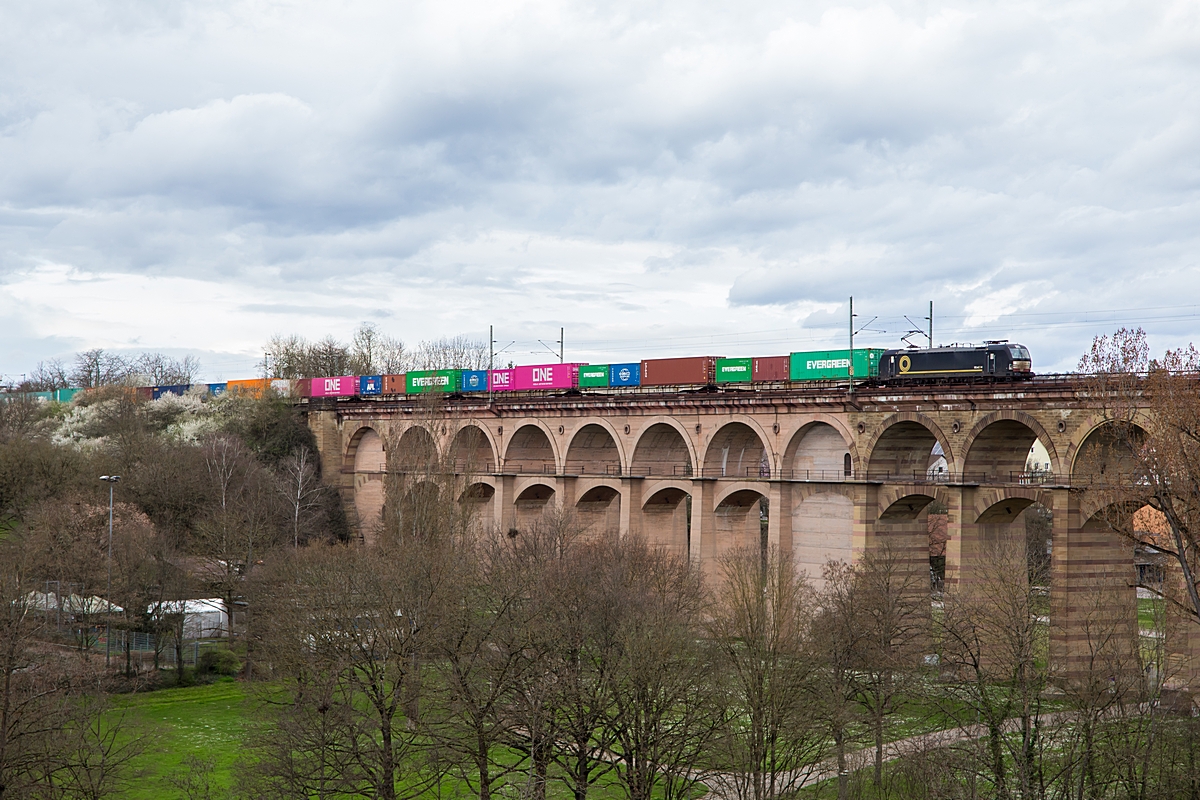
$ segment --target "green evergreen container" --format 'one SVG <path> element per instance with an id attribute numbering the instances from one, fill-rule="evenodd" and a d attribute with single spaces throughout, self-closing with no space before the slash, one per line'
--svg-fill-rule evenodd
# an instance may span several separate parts
<path id="1" fill-rule="evenodd" d="M 434 370 L 432 371 L 411 371 L 406 374 L 406 394 L 416 394 L 434 392 L 449 393 L 461 391 L 461 370 Z"/>
<path id="2" fill-rule="evenodd" d="M 578 386 L 581 388 L 590 387 L 594 388 L 598 387 L 605 388 L 609 386 L 609 364 L 601 364 L 599 365 L 584 365 L 579 367 L 578 380 Z"/>
<path id="3" fill-rule="evenodd" d="M 715 379 L 716 383 L 747 383 L 752 381 L 753 358 L 720 358 L 716 360 Z"/>
<path id="4" fill-rule="evenodd" d="M 847 380 L 850 376 L 851 357 L 848 349 L 791 353 L 790 372 L 790 381 L 837 380 Z M 861 349 L 856 348 L 853 352 L 853 375 L 856 380 L 878 376 L 879 364 L 884 349 L 867 348 Z"/>

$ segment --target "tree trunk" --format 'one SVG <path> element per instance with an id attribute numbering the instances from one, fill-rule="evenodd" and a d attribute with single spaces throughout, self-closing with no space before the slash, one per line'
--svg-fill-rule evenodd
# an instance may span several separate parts
<path id="1" fill-rule="evenodd" d="M 838 770 L 838 800 L 848 800 L 849 796 L 848 771 L 847 767 L 845 737 L 843 730 L 839 729 L 834 733 L 835 748 L 836 750 L 836 758 Z"/>

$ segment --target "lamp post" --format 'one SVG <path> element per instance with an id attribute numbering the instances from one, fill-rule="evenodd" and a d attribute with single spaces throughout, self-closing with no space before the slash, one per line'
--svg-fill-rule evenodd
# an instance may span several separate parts
<path id="1" fill-rule="evenodd" d="M 111 646 L 111 630 L 110 626 L 111 612 L 111 583 L 112 561 L 113 517 L 113 494 L 114 484 L 120 480 L 121 476 L 117 475 L 105 475 L 100 477 L 101 481 L 108 483 L 110 492 L 109 515 L 109 530 L 107 552 L 107 584 L 105 600 L 106 606 L 106 669 L 110 668 Z"/>

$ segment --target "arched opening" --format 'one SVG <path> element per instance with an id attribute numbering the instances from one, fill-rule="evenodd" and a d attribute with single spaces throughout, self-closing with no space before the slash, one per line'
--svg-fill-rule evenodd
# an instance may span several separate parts
<path id="1" fill-rule="evenodd" d="M 496 461 L 492 446 L 483 430 L 476 425 L 467 425 L 458 431 L 452 441 L 450 449 L 450 459 L 454 473 L 461 475 L 490 474 L 495 472 Z"/>
<path id="2" fill-rule="evenodd" d="M 839 431 L 827 423 L 818 422 L 807 426 L 799 432 L 792 446 L 792 453 L 789 466 L 783 477 L 799 480 L 822 481 L 839 481 L 851 476 L 853 471 L 852 460 L 847 444 Z"/>
<path id="3" fill-rule="evenodd" d="M 822 576 L 825 565 L 831 561 L 842 561 L 848 564 L 853 563 L 853 532 L 854 508 L 852 500 L 843 494 L 830 492 L 821 492 L 808 495 L 793 505 L 791 522 L 792 528 L 793 557 L 797 570 L 803 570 L 818 588 L 824 585 Z"/>
<path id="4" fill-rule="evenodd" d="M 608 486 L 596 486 L 585 492 L 576 503 L 576 516 L 582 530 L 590 536 L 618 536 L 620 531 L 621 503 L 621 494 L 615 489 Z"/>
<path id="5" fill-rule="evenodd" d="M 391 451 L 388 465 L 392 471 L 404 474 L 434 474 L 440 471 L 438 461 L 438 449 L 430 432 L 424 426 L 414 425 L 404 431 Z"/>
<path id="6" fill-rule="evenodd" d="M 536 483 L 525 488 L 517 497 L 515 503 L 515 520 L 518 528 L 525 529 L 539 522 L 554 500 L 555 496 L 555 490 L 546 484 Z"/>
<path id="7" fill-rule="evenodd" d="M 872 480 L 915 481 L 939 480 L 943 474 L 948 478 L 948 468 L 943 450 L 934 433 L 917 421 L 901 421 L 887 428 L 875 444 L 870 455 L 868 478 Z"/>
<path id="8" fill-rule="evenodd" d="M 740 548 L 755 549 L 765 552 L 767 544 L 768 510 L 765 495 L 753 490 L 744 489 L 733 492 L 722 500 L 716 508 L 714 521 L 715 539 L 712 557 L 719 559 L 725 552 Z"/>
<path id="9" fill-rule="evenodd" d="M 556 470 L 556 461 L 553 447 L 546 433 L 537 425 L 527 424 L 517 430 L 510 441 L 505 458 L 505 472 L 521 474 L 553 474 Z"/>
<path id="10" fill-rule="evenodd" d="M 470 526 L 477 530 L 487 529 L 495 523 L 495 510 L 496 494 L 494 486 L 484 483 L 473 483 L 466 488 L 462 494 L 461 501 L 468 516 Z"/>
<path id="11" fill-rule="evenodd" d="M 682 435 L 677 429 L 666 423 L 656 423 L 648 428 L 639 437 L 631 464 L 631 474 L 638 476 L 686 477 L 693 475 L 693 466 L 689 449 Z"/>
<path id="12" fill-rule="evenodd" d="M 367 428 L 358 433 L 354 450 L 354 460 L 353 495 L 359 533 L 365 544 L 375 544 L 381 523 L 385 499 L 385 484 L 386 458 L 382 439 L 374 429 Z"/>
<path id="13" fill-rule="evenodd" d="M 999 420 L 988 425 L 974 437 L 964 460 L 962 480 L 969 483 L 994 484 L 1025 484 L 1045 482 L 1050 476 L 1045 466 L 1048 456 L 1042 455 L 1033 460 L 1033 471 L 1030 465 L 1032 452 L 1047 453 L 1045 443 L 1040 443 L 1040 449 L 1034 447 L 1039 443 L 1038 434 L 1024 423 L 1014 420 Z"/>
<path id="14" fill-rule="evenodd" d="M 687 556 L 689 551 L 690 517 L 691 496 L 681 488 L 671 487 L 659 490 L 649 497 L 643 505 L 642 532 L 650 544 L 680 556 Z"/>
<path id="15" fill-rule="evenodd" d="M 607 429 L 599 424 L 589 424 L 582 427 L 573 437 L 567 453 L 565 470 L 566 474 L 577 475 L 606 475 L 619 476 L 621 472 L 620 456 L 616 443 Z"/>
<path id="16" fill-rule="evenodd" d="M 731 422 L 720 429 L 714 437 L 707 450 L 704 466 L 704 477 L 768 478 L 772 474 L 768 450 L 754 429 L 742 422 Z"/>

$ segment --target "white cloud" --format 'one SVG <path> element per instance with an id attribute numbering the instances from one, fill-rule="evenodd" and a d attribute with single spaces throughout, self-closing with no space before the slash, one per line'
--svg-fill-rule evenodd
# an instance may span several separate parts
<path id="1" fill-rule="evenodd" d="M 85 346 L 188 348 L 252 360 L 263 338 L 277 330 L 345 336 L 358 319 L 372 319 L 409 340 L 496 327 L 532 343 L 562 326 L 591 360 L 710 349 L 778 352 L 840 341 L 845 297 L 878 322 L 878 344 L 892 344 L 933 297 L 945 338 L 1017 338 L 1032 346 L 1040 363 L 1069 367 L 1093 333 L 1106 331 L 1115 318 L 1081 311 L 1166 306 L 1195 292 L 1200 154 L 1196 149 L 1200 14 L 1194 4 L 891 2 L 789 4 L 496 2 L 95 4 L 67 0 L 0 7 L 0 310 L 11 316 L 0 346 L 0 373 L 26 372 L 37 359 Z M 1197 337 L 1200 316 L 1128 310 L 1120 321 L 1144 324 L 1166 344 Z"/>

